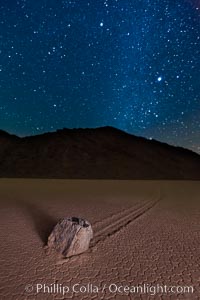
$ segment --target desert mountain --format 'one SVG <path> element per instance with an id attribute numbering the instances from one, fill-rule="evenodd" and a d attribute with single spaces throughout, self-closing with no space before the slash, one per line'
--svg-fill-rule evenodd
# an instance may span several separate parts
<path id="1" fill-rule="evenodd" d="M 63 129 L 56 132 L 22 138 L 0 131 L 0 177 L 8 178 L 12 177 L 35 178 L 101 179 L 189 179 L 193 180 L 200 179 L 200 156 L 194 152 L 178 147 L 171 146 L 156 141 L 134 136 L 112 127 L 103 127 L 94 129 Z"/>

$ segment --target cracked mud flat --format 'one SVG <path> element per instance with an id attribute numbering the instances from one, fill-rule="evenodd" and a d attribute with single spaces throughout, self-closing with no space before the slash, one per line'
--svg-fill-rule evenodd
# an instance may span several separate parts
<path id="1" fill-rule="evenodd" d="M 0 184 L 0 294 L 0 299 L 14 300 L 33 299 L 160 299 L 200 299 L 200 182 L 184 181 L 122 181 L 34 180 L 11 180 L 1 179 Z M 58 220 L 67 216 L 76 216 L 86 218 L 91 222 L 94 232 L 94 237 L 91 243 L 89 251 L 81 255 L 64 260 L 59 259 L 56 255 L 51 255 L 44 249 L 44 245 L 50 232 Z M 59 293 L 48 294 L 25 291 L 25 286 L 29 285 L 44 284 L 49 285 L 54 284 L 70 286 L 77 284 L 86 285 L 90 283 L 97 286 L 108 285 L 112 283 L 126 285 L 154 284 L 167 285 L 192 285 L 196 291 L 192 294 L 158 295 L 137 294 L 130 296 L 106 292 L 76 294 L 71 291 L 64 296 Z"/>

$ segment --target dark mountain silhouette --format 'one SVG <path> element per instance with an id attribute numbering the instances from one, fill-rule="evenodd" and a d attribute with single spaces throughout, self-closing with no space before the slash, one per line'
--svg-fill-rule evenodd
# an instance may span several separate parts
<path id="1" fill-rule="evenodd" d="M 200 156 L 194 152 L 178 147 L 170 146 L 166 144 L 156 141 L 134 136 L 112 127 L 104 127 L 93 129 L 63 129 L 56 132 L 22 138 L 0 131 L 0 177 L 11 178 L 11 177 L 36 178 L 53 178 L 86 179 L 189 179 L 193 180 L 200 179 Z"/>

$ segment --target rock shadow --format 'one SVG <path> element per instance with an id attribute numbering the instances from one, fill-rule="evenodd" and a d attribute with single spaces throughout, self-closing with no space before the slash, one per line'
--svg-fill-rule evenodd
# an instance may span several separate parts
<path id="1" fill-rule="evenodd" d="M 52 230 L 56 224 L 58 220 L 57 220 L 48 214 L 43 210 L 34 204 L 29 202 L 22 201 L 22 208 L 24 209 L 26 213 L 28 213 L 31 218 L 34 225 L 35 229 L 43 243 L 46 245 L 47 243 L 48 237 Z"/>

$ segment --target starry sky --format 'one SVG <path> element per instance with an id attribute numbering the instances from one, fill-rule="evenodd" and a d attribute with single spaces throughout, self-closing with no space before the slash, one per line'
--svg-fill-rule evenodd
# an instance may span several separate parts
<path id="1" fill-rule="evenodd" d="M 110 125 L 121 129 L 133 134 L 185 147 L 200 153 L 200 0 L 97 0 L 7 0 L 0 2 L 0 128 L 7 131 L 21 136 L 37 134 L 62 128 L 95 127 Z"/>

